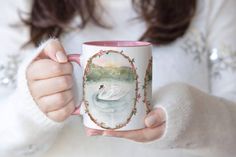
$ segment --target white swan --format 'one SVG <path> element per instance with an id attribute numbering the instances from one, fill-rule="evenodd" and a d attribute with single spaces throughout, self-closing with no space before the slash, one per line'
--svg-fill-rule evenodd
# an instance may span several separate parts
<path id="1" fill-rule="evenodd" d="M 115 85 L 109 85 L 103 86 L 105 85 L 100 85 L 100 87 L 98 91 L 97 98 L 97 99 L 102 100 L 109 101 L 113 101 L 118 100 L 125 96 L 128 92 L 129 91 L 125 89 L 120 87 L 121 86 Z"/>

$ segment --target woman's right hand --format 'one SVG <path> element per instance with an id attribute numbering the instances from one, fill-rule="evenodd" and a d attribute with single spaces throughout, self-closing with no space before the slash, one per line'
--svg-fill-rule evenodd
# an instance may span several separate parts
<path id="1" fill-rule="evenodd" d="M 31 94 L 41 111 L 51 119 L 57 122 L 61 122 L 67 119 L 75 109 L 75 106 L 72 89 L 73 81 L 72 75 L 73 69 L 72 64 L 68 61 L 63 47 L 57 39 L 50 41 L 43 50 L 43 52 L 38 56 L 36 60 L 33 61 L 27 70 L 27 76 L 28 84 Z"/>

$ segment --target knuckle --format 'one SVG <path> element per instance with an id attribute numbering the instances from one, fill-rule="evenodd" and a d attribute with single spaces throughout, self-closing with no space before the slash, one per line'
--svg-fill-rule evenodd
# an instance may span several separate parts
<path id="1" fill-rule="evenodd" d="M 72 100 L 66 108 L 67 115 L 68 113 L 70 115 L 75 109 L 74 101 Z"/>
<path id="2" fill-rule="evenodd" d="M 69 107 L 65 107 L 65 108 L 61 110 L 60 115 L 60 120 L 64 121 L 66 118 L 67 120 L 67 118 L 70 114 L 68 108 Z"/>
<path id="3" fill-rule="evenodd" d="M 65 104 L 67 104 L 70 99 L 71 101 L 71 98 L 73 98 L 70 94 L 69 96 L 70 92 L 68 91 L 64 92 L 61 92 L 54 95 L 54 103 L 58 108 L 62 108 L 63 107 L 67 105 Z"/>
<path id="4" fill-rule="evenodd" d="M 58 105 L 64 105 L 66 102 L 66 96 L 62 93 L 58 93 L 56 96 L 56 101 Z"/>
<path id="5" fill-rule="evenodd" d="M 44 97 L 42 98 L 40 98 L 36 100 L 36 102 L 38 105 L 41 111 L 46 112 L 48 112 L 50 108 L 48 104 L 48 99 Z"/>
<path id="6" fill-rule="evenodd" d="M 44 105 L 39 102 L 38 105 L 40 109 L 43 113 L 45 113 L 49 110 L 48 109 L 47 105 Z"/>
<path id="7" fill-rule="evenodd" d="M 61 66 L 59 65 L 61 64 L 55 63 L 51 65 L 51 69 L 53 73 L 57 73 L 58 74 L 62 73 L 63 70 Z"/>
<path id="8" fill-rule="evenodd" d="M 58 93 L 55 97 L 55 105 L 56 105 L 60 108 L 66 105 L 67 101 L 67 96 L 66 98 L 65 94 L 61 93 Z"/>
<path id="9" fill-rule="evenodd" d="M 67 66 L 68 71 L 71 75 L 73 71 L 73 68 L 72 63 L 68 63 L 66 64 Z"/>
<path id="10" fill-rule="evenodd" d="M 62 88 L 66 89 L 71 88 L 72 84 L 72 77 L 70 76 L 64 76 L 62 77 L 61 78 L 60 83 Z"/>

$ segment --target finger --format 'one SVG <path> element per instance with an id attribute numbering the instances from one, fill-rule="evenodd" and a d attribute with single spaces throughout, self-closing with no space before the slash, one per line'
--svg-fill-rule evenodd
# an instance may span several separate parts
<path id="1" fill-rule="evenodd" d="M 72 88 L 73 84 L 73 80 L 71 75 L 64 75 L 66 76 L 61 76 L 48 79 L 43 80 L 35 81 L 34 82 L 30 84 L 31 88 L 31 92 L 34 97 L 38 98 L 38 99 L 42 97 L 47 96 L 60 92 L 68 90 Z"/>
<path id="2" fill-rule="evenodd" d="M 164 113 L 163 109 L 159 108 L 157 108 L 155 109 L 148 113 L 148 114 L 145 118 L 145 125 L 148 127 L 155 127 L 161 125 L 165 122 L 165 111 Z"/>
<path id="3" fill-rule="evenodd" d="M 146 128 L 138 130 L 128 131 L 104 131 L 103 134 L 105 136 L 110 136 L 114 137 L 123 138 L 138 142 L 146 142 L 158 139 L 161 137 L 164 131 L 165 127 L 165 123 L 160 126 L 158 126 L 154 128 Z"/>
<path id="4" fill-rule="evenodd" d="M 47 116 L 51 119 L 57 122 L 61 122 L 66 120 L 71 114 L 75 109 L 74 101 L 73 100 L 71 101 L 64 107 L 58 110 L 51 112 L 47 113 Z"/>
<path id="5" fill-rule="evenodd" d="M 74 115 L 82 116 L 80 115 L 82 115 L 80 111 L 80 107 L 82 106 L 76 106 L 76 107 L 75 111 L 71 114 Z"/>
<path id="6" fill-rule="evenodd" d="M 28 68 L 27 73 L 27 79 L 31 81 L 36 80 L 46 79 L 59 76 L 72 74 L 73 70 L 73 67 L 71 63 L 68 63 L 60 64 L 49 59 L 42 59 L 37 61 L 36 61 L 31 64 Z"/>
<path id="7" fill-rule="evenodd" d="M 85 126 L 85 131 L 87 136 L 91 136 L 102 135 L 104 131 L 102 130 L 93 129 L 86 127 Z"/>
<path id="8" fill-rule="evenodd" d="M 43 51 L 43 53 L 51 59 L 55 61 L 60 63 L 64 63 L 68 61 L 67 58 L 65 51 L 62 45 L 59 40 L 55 39 L 52 39 L 46 46 Z"/>
<path id="9" fill-rule="evenodd" d="M 47 96 L 40 98 L 38 102 L 39 104 L 39 108 L 45 113 L 51 112 L 59 109 L 62 108 L 73 99 L 73 95 L 72 90 L 69 90 L 62 92 Z"/>

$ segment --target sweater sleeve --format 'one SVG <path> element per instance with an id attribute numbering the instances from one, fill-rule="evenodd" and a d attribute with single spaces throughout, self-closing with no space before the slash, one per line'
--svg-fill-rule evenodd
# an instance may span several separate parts
<path id="1" fill-rule="evenodd" d="M 209 1 L 211 8 L 209 9 L 208 30 L 208 44 L 210 52 L 210 67 L 211 75 L 210 79 L 211 89 L 211 93 L 206 93 L 186 84 L 180 83 L 171 84 L 162 88 L 155 93 L 154 94 L 153 104 L 157 107 L 163 108 L 167 115 L 166 128 L 163 136 L 158 140 L 147 143 L 148 148 L 153 149 L 161 148 L 168 149 L 183 149 L 183 150 L 201 157 L 217 157 L 226 156 L 228 157 L 235 156 L 236 152 L 235 146 L 236 144 L 236 86 L 235 82 L 236 78 L 236 55 L 235 51 L 236 33 L 236 13 L 235 8 L 236 4 L 236 0 L 219 0 L 215 1 Z"/>
<path id="2" fill-rule="evenodd" d="M 200 90 L 192 86 L 182 83 L 173 83 L 159 89 L 154 95 L 153 103 L 155 104 L 155 107 L 159 107 L 163 108 L 166 114 L 166 129 L 163 136 L 158 140 L 153 141 L 145 144 L 150 149 L 183 149 L 183 150 L 201 157 L 218 157 L 225 156 L 229 157 L 236 153 L 234 148 L 236 144 L 236 122 L 236 103 L 222 98 L 211 95 Z"/>

